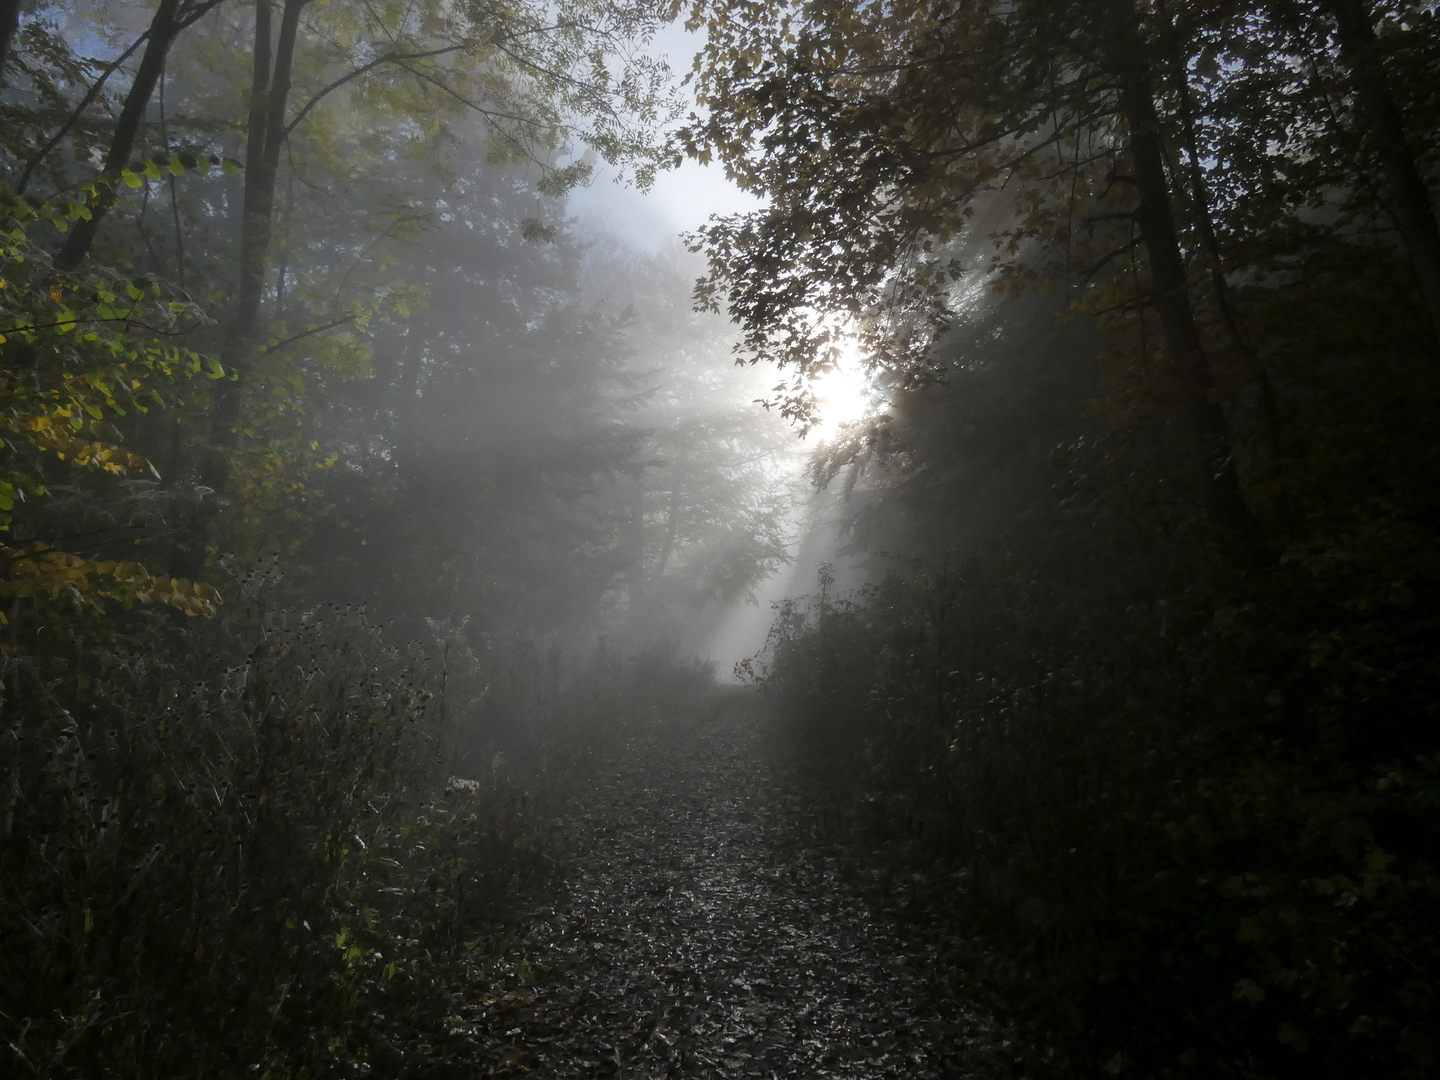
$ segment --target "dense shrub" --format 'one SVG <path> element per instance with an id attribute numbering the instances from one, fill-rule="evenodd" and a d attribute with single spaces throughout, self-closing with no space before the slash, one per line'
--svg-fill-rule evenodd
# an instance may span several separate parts
<path id="1" fill-rule="evenodd" d="M 206 623 L 142 619 L 112 634 L 109 620 L 75 611 L 16 611 L 4 665 L 3 790 L 0 794 L 0 1024 L 17 1075 L 314 1076 L 364 1073 L 442 1075 L 474 1067 L 489 1034 L 465 1018 L 465 991 L 504 977 L 507 962 L 488 927 L 547 864 L 533 846 L 524 795 L 495 774 L 446 787 L 442 662 L 426 647 L 397 648 L 357 609 L 266 610 L 250 578 L 238 616 Z"/>
<path id="2" fill-rule="evenodd" d="M 784 735 L 874 853 L 894 869 L 921 870 L 929 884 L 921 932 L 954 934 L 956 965 L 979 963 L 1035 1021 L 1037 1040 L 1062 1048 L 1071 1063 L 1115 1075 L 1430 1077 L 1440 1065 L 1436 993 L 1440 972 L 1440 757 L 1435 725 L 1435 577 L 1417 560 L 1408 567 L 1406 596 L 1368 602 L 1354 581 L 1371 550 L 1344 561 L 1344 588 L 1300 557 L 1245 583 L 1246 605 L 1199 587 L 1118 591 L 1113 568 L 1041 559 L 893 572 L 882 584 L 836 598 L 823 577 L 817 596 L 783 606 L 757 674 L 779 702 Z"/>

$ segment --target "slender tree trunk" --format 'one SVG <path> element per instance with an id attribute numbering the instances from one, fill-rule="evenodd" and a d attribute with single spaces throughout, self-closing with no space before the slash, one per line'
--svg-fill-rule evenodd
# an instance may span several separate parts
<path id="1" fill-rule="evenodd" d="M 163 71 L 169 48 L 184 26 L 178 15 L 182 0 L 161 0 L 149 29 L 147 45 L 133 82 L 125 98 L 104 163 L 104 177 L 113 184 L 118 181 L 119 173 L 131 160 L 147 108 Z M 62 271 L 74 271 L 89 252 L 102 222 L 116 201 L 112 187 L 90 204 L 91 219 L 76 222 L 56 256 L 55 267 Z"/>
<path id="2" fill-rule="evenodd" d="M 269 87 L 273 62 L 272 47 L 273 30 L 271 0 L 255 0 L 255 23 L 252 62 L 252 84 L 247 110 L 247 136 L 246 163 L 258 167 L 253 171 L 247 167 L 244 180 L 243 191 L 246 206 L 250 202 L 253 189 L 259 178 L 258 164 L 264 156 Z"/>
<path id="3" fill-rule="evenodd" d="M 1186 72 L 1182 66 L 1177 69 L 1180 107 L 1189 166 L 1195 222 L 1207 258 L 1212 289 L 1225 331 L 1233 346 L 1253 363 L 1257 355 L 1240 328 L 1238 315 L 1225 275 L 1221 250 L 1214 227 L 1208 191 L 1200 161 Z M 1260 402 L 1260 414 L 1266 448 L 1272 465 L 1278 460 L 1280 427 L 1278 403 L 1267 370 L 1262 366 L 1255 365 L 1255 376 Z"/>
<path id="4" fill-rule="evenodd" d="M 277 36 L 272 21 L 272 0 L 255 0 L 255 33 L 240 230 L 239 276 L 234 310 L 218 355 L 228 377 L 217 382 L 210 418 L 210 434 L 200 473 L 200 484 L 210 490 L 191 554 L 192 560 L 203 560 L 231 480 L 230 453 L 240 440 L 238 428 L 244 391 L 258 338 L 258 328 L 273 231 L 273 219 L 280 150 L 285 138 L 285 119 L 300 15 L 308 0 L 284 0 Z M 187 568 L 193 577 L 199 565 Z"/>
<path id="5" fill-rule="evenodd" d="M 20 14 L 21 0 L 0 0 L 0 85 L 5 85 L 3 77 L 3 69 L 10 53 Z"/>
<path id="6" fill-rule="evenodd" d="M 258 328 L 272 241 L 276 183 L 299 19 L 307 0 L 285 0 L 273 54 L 271 50 L 272 25 L 270 0 L 256 0 L 255 48 L 240 236 L 239 278 L 234 312 L 220 351 L 221 364 L 231 377 L 219 383 L 212 418 L 212 460 L 205 483 L 221 497 L 230 478 L 225 452 L 234 447 L 244 385 L 258 340 Z"/>
<path id="7" fill-rule="evenodd" d="M 1256 354 L 1240 328 L 1238 314 L 1225 277 L 1222 253 L 1214 225 L 1207 183 L 1201 164 L 1185 51 L 1180 48 L 1177 38 L 1178 28 L 1162 0 L 1157 8 L 1164 20 L 1171 53 L 1170 60 L 1174 72 L 1184 147 L 1188 160 L 1188 175 L 1194 220 L 1208 263 L 1212 289 L 1225 331 L 1233 346 L 1253 362 Z M 1268 373 L 1264 367 L 1257 365 L 1255 377 L 1259 395 L 1260 415 L 1266 449 L 1272 466 L 1278 461 L 1280 425 L 1278 403 Z"/>
<path id="8" fill-rule="evenodd" d="M 1228 421 L 1219 402 L 1212 367 L 1206 355 L 1189 295 L 1187 275 L 1176 227 L 1160 127 L 1148 66 L 1134 23 L 1135 11 L 1127 1 L 1115 22 L 1110 44 L 1114 73 L 1119 81 L 1121 110 L 1129 129 L 1132 175 L 1140 196 L 1135 218 L 1147 251 L 1151 282 L 1151 298 L 1169 354 L 1181 369 L 1186 385 L 1186 409 L 1196 446 L 1200 475 L 1208 513 L 1215 524 L 1244 548 L 1254 549 L 1262 533 L 1244 498 L 1235 465 Z"/>
<path id="9" fill-rule="evenodd" d="M 257 0 L 255 71 L 248 139 L 250 158 L 247 162 L 241 234 L 240 276 L 235 314 L 230 324 L 230 357 L 233 362 L 253 351 L 272 238 L 276 186 L 280 150 L 284 140 L 284 119 L 291 83 L 291 73 L 300 14 L 307 0 L 285 0 L 271 71 L 270 66 L 270 0 Z"/>
<path id="10" fill-rule="evenodd" d="M 1207 185 L 1201 164 L 1185 52 L 1177 41 L 1178 28 L 1162 0 L 1156 8 L 1164 20 L 1176 88 L 1178 109 L 1188 166 L 1187 170 L 1196 227 L 1209 264 L 1209 274 L 1216 301 L 1227 335 L 1235 347 L 1248 355 L 1251 350 L 1241 331 L 1224 272 L 1219 243 L 1214 228 Z"/>
<path id="11" fill-rule="evenodd" d="M 1375 149 L 1381 165 L 1382 189 L 1389 213 L 1395 223 L 1409 256 L 1435 335 L 1440 340 L 1440 231 L 1427 187 L 1406 140 L 1404 124 L 1383 65 L 1381 53 L 1365 0 L 1329 0 L 1329 7 L 1335 16 L 1342 55 L 1351 71 L 1356 99 L 1370 142 Z"/>

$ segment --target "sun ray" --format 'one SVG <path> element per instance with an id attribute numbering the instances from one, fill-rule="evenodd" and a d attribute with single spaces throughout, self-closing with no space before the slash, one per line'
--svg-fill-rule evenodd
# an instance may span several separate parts
<path id="1" fill-rule="evenodd" d="M 807 437 L 818 442 L 826 442 L 834 437 L 842 425 L 861 419 L 873 407 L 873 393 L 868 376 L 858 358 L 849 351 L 840 364 L 814 380 L 813 386 L 820 409 L 820 421 L 811 427 Z"/>

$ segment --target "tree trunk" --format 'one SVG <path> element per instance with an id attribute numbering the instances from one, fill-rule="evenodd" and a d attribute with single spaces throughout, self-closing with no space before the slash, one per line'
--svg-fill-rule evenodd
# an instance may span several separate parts
<path id="1" fill-rule="evenodd" d="M 0 0 L 0 86 L 4 86 L 3 69 L 8 58 L 18 24 L 21 4 L 21 0 Z"/>
<path id="2" fill-rule="evenodd" d="M 1117 19 L 1109 42 L 1115 75 L 1119 82 L 1121 111 L 1129 129 L 1131 167 L 1140 200 L 1134 216 L 1147 252 L 1151 282 L 1151 298 L 1169 354 L 1180 367 L 1186 386 L 1186 410 L 1193 434 L 1207 510 L 1214 524 L 1242 547 L 1254 550 L 1262 533 L 1243 496 L 1233 456 L 1228 420 L 1219 402 L 1212 368 L 1204 349 L 1187 288 L 1188 279 L 1176 228 L 1160 127 L 1146 56 L 1134 24 L 1135 10 L 1127 3 Z"/>
<path id="3" fill-rule="evenodd" d="M 1233 346 L 1253 363 L 1256 359 L 1255 353 L 1240 327 L 1238 314 L 1229 290 L 1220 246 L 1214 225 L 1208 189 L 1201 162 L 1185 53 L 1177 40 L 1178 28 L 1162 0 L 1156 7 L 1166 24 L 1165 30 L 1170 46 L 1170 62 L 1174 75 L 1184 148 L 1188 159 L 1188 175 L 1194 222 L 1209 264 L 1209 273 L 1212 289 L 1225 331 Z M 1278 460 L 1280 427 L 1278 405 L 1271 381 L 1265 368 L 1257 365 L 1255 373 L 1260 405 L 1260 420 L 1270 464 L 1273 468 Z"/>
<path id="4" fill-rule="evenodd" d="M 1201 163 L 1185 52 L 1177 39 L 1178 27 L 1162 0 L 1156 7 L 1163 20 L 1170 53 L 1169 61 L 1173 71 L 1184 148 L 1188 159 L 1188 175 L 1195 224 L 1209 263 L 1209 271 L 1212 287 L 1227 335 L 1236 348 L 1249 356 L 1252 352 L 1239 327 L 1238 316 L 1230 296 L 1210 206 L 1209 193 Z"/>
<path id="5" fill-rule="evenodd" d="M 161 0 L 148 31 L 148 42 L 139 67 L 123 104 L 104 164 L 103 175 L 112 185 L 118 181 L 120 172 L 131 160 L 147 108 L 162 73 L 169 48 L 184 26 L 177 16 L 182 0 Z M 91 219 L 76 222 L 56 256 L 54 266 L 62 272 L 74 271 L 88 254 L 103 220 L 117 199 L 111 186 L 90 204 Z"/>
<path id="6" fill-rule="evenodd" d="M 210 490 L 192 555 L 202 559 L 231 480 L 230 453 L 239 441 L 238 427 L 245 386 L 256 344 L 271 240 L 279 156 L 285 135 L 285 118 L 300 15 L 308 0 L 284 0 L 277 41 L 273 43 L 272 0 L 255 0 L 255 36 L 247 137 L 247 155 L 241 207 L 239 274 L 234 311 L 218 356 L 228 377 L 217 382 L 210 418 L 210 433 L 199 481 Z"/>
<path id="7" fill-rule="evenodd" d="M 248 153 L 241 234 L 240 276 L 236 310 L 230 326 L 229 351 L 232 363 L 253 351 L 273 229 L 275 195 L 280 149 L 284 140 L 284 117 L 287 106 L 299 16 L 307 0 L 285 0 L 274 56 L 273 70 L 269 70 L 270 0 L 257 0 L 255 72 L 249 126 Z"/>
<path id="8" fill-rule="evenodd" d="M 234 447 L 244 385 L 255 348 L 273 230 L 276 181 L 300 13 L 308 0 L 285 0 L 271 64 L 271 0 L 256 0 L 254 68 L 247 142 L 247 156 L 241 216 L 239 274 L 235 308 L 219 356 L 229 378 L 218 383 L 210 439 L 215 452 L 205 482 L 221 497 L 230 478 L 225 452 Z"/>
<path id="9" fill-rule="evenodd" d="M 1365 0 L 1328 0 L 1336 19 L 1342 55 L 1351 71 L 1356 99 L 1370 141 L 1380 160 L 1383 191 L 1389 213 L 1397 227 L 1407 251 L 1436 337 L 1440 341 L 1440 232 L 1427 187 L 1405 138 L 1404 124 L 1384 69 L 1379 45 Z"/>

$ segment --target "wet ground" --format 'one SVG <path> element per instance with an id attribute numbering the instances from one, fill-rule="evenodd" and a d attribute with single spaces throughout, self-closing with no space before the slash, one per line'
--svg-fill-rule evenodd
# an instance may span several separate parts
<path id="1" fill-rule="evenodd" d="M 510 1048 L 497 1072 L 506 1076 L 651 1078 L 772 1077 L 993 1077 L 1003 1073 L 1001 1040 L 981 1010 L 937 991 L 921 934 L 899 932 L 851 887 L 834 851 L 817 844 L 794 789 L 767 760 L 759 710 L 748 695 L 739 695 L 640 738 L 578 798 L 564 825 L 579 853 L 578 868 L 558 903 L 527 937 L 526 951 L 551 967 L 533 988 L 513 994 L 502 1007 Z"/>

